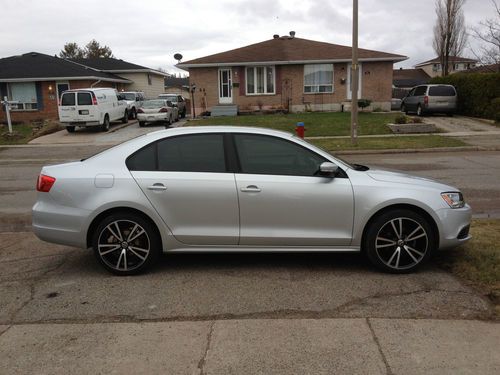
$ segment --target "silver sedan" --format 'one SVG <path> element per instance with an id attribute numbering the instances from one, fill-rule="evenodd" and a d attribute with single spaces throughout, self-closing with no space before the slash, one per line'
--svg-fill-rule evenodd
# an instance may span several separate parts
<path id="1" fill-rule="evenodd" d="M 458 189 L 432 180 L 347 163 L 312 145 L 287 133 L 264 129 L 227 127 L 186 127 L 153 132 L 126 142 L 82 161 L 44 167 L 38 179 L 38 199 L 33 208 L 33 228 L 36 235 L 46 241 L 84 248 L 92 248 L 97 259 L 108 270 L 119 275 L 135 274 L 154 264 L 161 252 L 363 252 L 375 266 L 384 271 L 398 273 L 413 271 L 426 262 L 435 250 L 457 246 L 469 240 L 471 210 Z"/>

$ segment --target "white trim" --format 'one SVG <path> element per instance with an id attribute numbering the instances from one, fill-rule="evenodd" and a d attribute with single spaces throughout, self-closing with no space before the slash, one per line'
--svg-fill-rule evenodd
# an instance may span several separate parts
<path id="1" fill-rule="evenodd" d="M 332 59 L 310 60 L 299 60 L 277 61 L 244 62 L 232 62 L 210 63 L 199 63 L 187 64 L 183 63 L 177 64 L 175 66 L 182 69 L 187 68 L 210 67 L 233 66 L 252 66 L 275 65 L 285 65 L 308 64 L 331 63 L 341 63 L 350 62 L 352 61 L 351 57 L 346 59 Z M 380 61 L 397 62 L 403 61 L 408 59 L 407 55 L 399 58 L 393 57 L 369 58 L 359 58 L 358 60 L 361 62 L 376 62 Z"/>
<path id="2" fill-rule="evenodd" d="M 98 70 L 102 72 L 113 73 L 149 73 L 164 76 L 166 77 L 171 76 L 167 73 L 164 73 L 156 70 L 150 69 L 132 69 L 120 70 L 116 70 L 112 69 L 114 70 Z"/>
<path id="3" fill-rule="evenodd" d="M 243 69 L 245 69 L 245 95 L 248 96 L 253 96 L 272 95 L 276 95 L 276 70 L 274 65 L 262 65 L 260 66 L 247 66 Z M 257 87 L 256 81 L 256 77 L 255 68 L 261 67 L 264 68 L 264 88 L 267 89 L 267 71 L 266 71 L 268 67 L 272 68 L 273 72 L 273 92 L 267 92 L 259 93 L 257 92 L 252 93 L 248 93 L 248 77 L 247 70 L 249 67 L 254 69 L 254 90 L 256 91 Z"/>
<path id="4" fill-rule="evenodd" d="M 44 77 L 22 78 L 18 78 L 0 79 L 0 82 L 16 82 L 47 81 L 70 80 L 97 80 L 113 82 L 122 83 L 132 83 L 132 81 L 124 79 L 105 78 L 93 76 L 85 76 L 83 77 Z"/>
<path id="5" fill-rule="evenodd" d="M 218 70 L 218 94 L 219 104 L 231 104 L 233 103 L 232 80 L 232 69 L 230 68 L 223 68 Z M 221 79 L 222 77 L 221 72 L 223 71 L 227 71 L 229 72 L 228 81 L 227 86 L 228 84 L 228 97 L 222 97 L 221 94 Z"/>

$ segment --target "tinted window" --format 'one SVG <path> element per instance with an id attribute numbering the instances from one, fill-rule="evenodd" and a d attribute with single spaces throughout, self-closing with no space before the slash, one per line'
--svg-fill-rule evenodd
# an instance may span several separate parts
<path id="1" fill-rule="evenodd" d="M 158 143 L 158 166 L 161 171 L 209 172 L 226 172 L 223 138 L 223 134 L 203 134 L 199 135 L 187 135 L 164 139 Z"/>
<path id="2" fill-rule="evenodd" d="M 142 171 L 156 171 L 156 143 L 153 143 L 138 151 L 130 157 L 128 158 L 126 163 L 129 170 Z"/>
<path id="3" fill-rule="evenodd" d="M 420 86 L 415 89 L 414 97 L 415 96 L 421 96 L 426 94 L 426 91 L 427 87 L 425 86 Z"/>
<path id="4" fill-rule="evenodd" d="M 75 104 L 75 93 L 65 93 L 62 95 L 61 104 L 63 106 L 74 106 Z"/>
<path id="5" fill-rule="evenodd" d="M 92 105 L 92 101 L 90 93 L 77 93 L 77 99 L 78 105 Z"/>
<path id="6" fill-rule="evenodd" d="M 432 96 L 455 96 L 455 91 L 453 87 L 449 86 L 443 86 L 431 86 L 429 89 L 429 95 Z"/>
<path id="7" fill-rule="evenodd" d="M 319 166 L 326 159 L 301 146 L 282 139 L 269 136 L 246 134 L 235 134 L 236 145 L 241 166 L 242 173 L 257 174 L 289 175 L 308 176 L 313 176 L 318 172 Z"/>

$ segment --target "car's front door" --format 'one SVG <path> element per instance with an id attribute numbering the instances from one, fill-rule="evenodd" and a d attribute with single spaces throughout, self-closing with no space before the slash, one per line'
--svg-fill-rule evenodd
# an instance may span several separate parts
<path id="1" fill-rule="evenodd" d="M 239 219 L 238 200 L 234 177 L 234 173 L 227 173 L 226 160 L 224 148 L 224 134 L 192 134 L 169 137 L 148 146 L 128 158 L 127 165 L 135 179 L 148 199 L 177 239 L 184 243 L 194 245 L 237 245 L 239 236 Z"/>
<path id="2" fill-rule="evenodd" d="M 327 159 L 294 142 L 273 136 L 235 133 L 234 138 L 241 171 L 235 175 L 239 198 L 240 220 L 240 245 L 283 246 L 347 246 L 351 243 L 353 220 L 353 193 L 350 181 L 344 176 L 333 178 L 316 176 L 320 164 Z"/>

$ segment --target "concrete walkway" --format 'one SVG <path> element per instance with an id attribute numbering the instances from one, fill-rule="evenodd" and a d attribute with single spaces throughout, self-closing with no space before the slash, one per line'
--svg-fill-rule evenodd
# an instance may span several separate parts
<path id="1" fill-rule="evenodd" d="M 142 374 L 406 374 L 500 374 L 500 325 L 481 321 L 455 321 L 369 318 L 371 319 L 265 319 L 81 324 L 40 324 L 0 326 L 0 361 L 3 371 L 10 374 L 69 374 L 127 373 Z"/>

